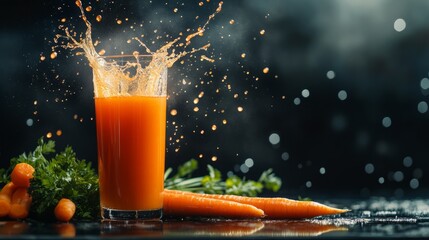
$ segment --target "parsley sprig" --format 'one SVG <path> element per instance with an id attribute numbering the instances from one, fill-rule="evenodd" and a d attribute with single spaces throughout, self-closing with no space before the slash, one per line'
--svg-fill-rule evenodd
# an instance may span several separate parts
<path id="1" fill-rule="evenodd" d="M 178 167 L 177 172 L 172 176 L 173 169 L 169 167 L 166 171 L 164 177 L 164 187 L 168 189 L 172 189 L 195 192 L 199 192 L 221 194 L 229 194 L 245 196 L 256 196 L 264 191 L 264 189 L 276 192 L 280 189 L 282 183 L 280 178 L 278 178 L 273 172 L 271 168 L 263 172 L 257 181 L 253 180 L 249 180 L 245 178 L 241 178 L 236 175 L 232 175 L 224 180 L 222 179 L 222 175 L 220 171 L 209 164 L 207 166 L 208 174 L 204 176 L 192 177 L 192 173 L 198 169 L 198 161 L 194 159 L 191 159 Z"/>

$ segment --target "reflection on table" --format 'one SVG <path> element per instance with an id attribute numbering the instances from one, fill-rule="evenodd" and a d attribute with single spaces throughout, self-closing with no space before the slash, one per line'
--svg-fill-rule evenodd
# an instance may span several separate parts
<path id="1" fill-rule="evenodd" d="M 133 221 L 123 222 L 113 221 L 91 222 L 61 223 L 45 223 L 29 221 L 8 221 L 0 222 L 0 237 L 5 236 L 21 236 L 25 237 L 34 236 L 56 236 L 65 237 L 88 236 L 117 237 L 161 237 L 166 236 L 171 237 L 178 236 L 201 237 L 208 236 L 216 237 L 265 236 L 317 236 L 328 232 L 337 231 L 344 231 L 348 228 L 332 225 L 327 225 L 314 223 L 307 221 L 281 221 L 259 220 L 238 220 L 216 219 L 171 219 L 163 221 Z"/>

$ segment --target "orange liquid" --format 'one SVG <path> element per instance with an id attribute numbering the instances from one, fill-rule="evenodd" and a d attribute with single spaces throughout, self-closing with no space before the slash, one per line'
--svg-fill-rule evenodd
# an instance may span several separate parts
<path id="1" fill-rule="evenodd" d="M 117 97 L 95 98 L 96 122 L 98 150 L 98 158 L 100 193 L 100 207 L 121 210 L 137 210 L 141 211 L 162 209 L 162 198 L 165 157 L 166 111 L 166 97 L 129 96 L 131 97 Z"/>

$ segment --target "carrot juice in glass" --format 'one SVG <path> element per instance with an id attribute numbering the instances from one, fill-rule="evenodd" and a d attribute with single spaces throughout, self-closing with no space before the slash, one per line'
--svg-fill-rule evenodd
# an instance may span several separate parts
<path id="1" fill-rule="evenodd" d="M 166 96 L 167 68 L 163 63 L 162 59 L 156 59 L 152 56 L 122 56 L 101 57 L 98 65 L 101 69 L 93 68 L 95 91 L 95 111 L 98 152 L 98 163 L 101 213 L 102 219 L 109 220 L 131 220 L 160 219 L 162 215 L 164 169 L 165 159 L 166 111 Z"/>

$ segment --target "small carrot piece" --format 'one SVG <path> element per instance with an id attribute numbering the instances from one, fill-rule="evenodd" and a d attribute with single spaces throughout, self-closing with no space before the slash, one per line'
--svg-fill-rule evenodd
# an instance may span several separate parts
<path id="1" fill-rule="evenodd" d="M 0 217 L 4 217 L 8 215 L 10 211 L 11 205 L 11 201 L 13 193 L 16 189 L 17 188 L 15 184 L 13 182 L 9 182 L 5 185 L 4 185 L 0 192 Z"/>
<path id="2" fill-rule="evenodd" d="M 64 222 L 66 222 L 70 221 L 75 213 L 76 209 L 76 206 L 74 202 L 67 198 L 62 198 L 57 204 L 54 210 L 54 214 L 57 220 Z"/>
<path id="3" fill-rule="evenodd" d="M 11 205 L 10 211 L 8 215 L 10 218 L 17 219 L 23 219 L 28 217 L 31 203 L 32 199 L 28 191 L 28 188 L 22 187 L 18 187 L 14 192 L 12 196 Z"/>
<path id="4" fill-rule="evenodd" d="M 264 212 L 260 209 L 248 204 L 244 204 L 226 200 L 208 198 L 197 195 L 189 195 L 181 191 L 164 191 L 163 195 L 164 199 L 163 204 L 163 211 L 166 216 L 190 216 L 211 217 L 234 218 L 260 218 L 264 216 Z"/>
<path id="5" fill-rule="evenodd" d="M 34 167 L 27 163 L 19 163 L 17 164 L 16 164 L 12 171 L 11 176 L 11 180 L 16 186 L 21 187 L 27 187 L 27 189 L 30 185 L 30 179 L 34 178 L 33 177 L 33 174 L 35 171 Z"/>
<path id="6" fill-rule="evenodd" d="M 279 198 L 247 197 L 232 195 L 208 194 L 196 193 L 174 190 L 169 190 L 165 189 L 163 193 L 180 194 L 188 198 L 193 197 L 217 199 L 232 201 L 239 203 L 252 205 L 264 211 L 265 215 L 265 218 L 274 219 L 293 219 L 310 218 L 318 216 L 340 214 L 350 210 L 334 208 L 314 201 L 299 201 L 286 198 Z"/>

